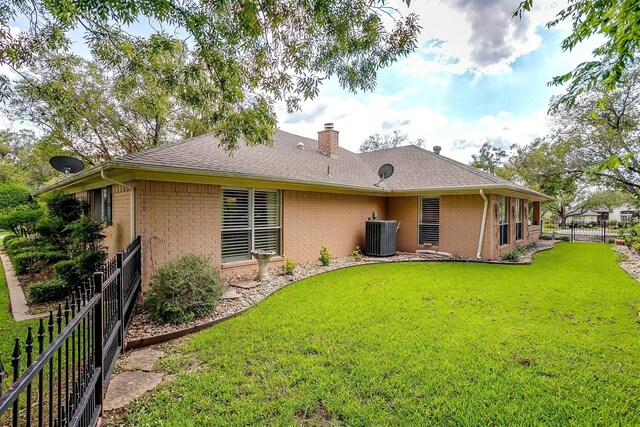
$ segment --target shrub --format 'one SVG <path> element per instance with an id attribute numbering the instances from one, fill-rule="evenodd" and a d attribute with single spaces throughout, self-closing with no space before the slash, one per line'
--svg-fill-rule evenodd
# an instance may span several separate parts
<path id="1" fill-rule="evenodd" d="M 69 294 L 68 289 L 63 283 L 55 279 L 41 282 L 33 283 L 27 289 L 29 300 L 35 303 L 40 303 L 59 300 L 65 297 Z"/>
<path id="2" fill-rule="evenodd" d="M 45 200 L 49 214 L 54 217 L 59 218 L 65 223 L 69 223 L 80 219 L 86 210 L 86 203 L 77 199 L 71 195 L 69 195 L 59 192 L 55 192 L 46 197 Z"/>
<path id="3" fill-rule="evenodd" d="M 89 250 L 80 253 L 72 259 L 73 260 L 78 277 L 80 281 L 85 281 L 91 279 L 93 273 L 99 269 L 104 262 L 107 255 L 105 252 L 98 250 Z"/>
<path id="4" fill-rule="evenodd" d="M 31 239 L 23 237 L 15 237 L 11 239 L 4 243 L 6 251 L 11 255 L 16 254 L 21 251 L 28 248 L 34 248 L 37 244 Z"/>
<path id="5" fill-rule="evenodd" d="M 43 209 L 35 203 L 33 203 L 26 205 L 20 205 L 0 214 L 0 228 L 11 231 L 13 234 L 25 237 L 33 233 L 37 222 L 44 213 Z"/>
<path id="6" fill-rule="evenodd" d="M 556 238 L 558 239 L 556 240 L 559 240 L 565 242 L 570 242 L 570 240 L 571 240 L 569 236 L 560 236 Z"/>
<path id="7" fill-rule="evenodd" d="M 14 239 L 18 237 L 14 234 L 7 234 L 3 239 L 3 246 L 5 246 L 6 248 L 7 243 Z"/>
<path id="8" fill-rule="evenodd" d="M 87 217 L 84 217 L 80 219 L 72 222 L 65 227 L 65 231 L 69 232 L 71 243 L 75 252 L 94 251 L 102 250 L 102 240 L 106 237 L 103 231 L 105 226 L 104 222 L 94 221 Z"/>
<path id="9" fill-rule="evenodd" d="M 355 250 L 351 254 L 355 261 L 361 261 L 363 258 L 363 256 L 359 246 L 356 246 Z"/>
<path id="10" fill-rule="evenodd" d="M 35 273 L 41 271 L 44 267 L 62 260 L 66 257 L 64 253 L 57 251 L 29 249 L 23 252 L 13 255 L 11 259 L 15 270 L 17 274 Z"/>
<path id="11" fill-rule="evenodd" d="M 68 288 L 73 288 L 82 283 L 81 275 L 78 273 L 77 264 L 75 260 L 62 260 L 53 265 L 52 269 L 57 280 L 61 282 Z"/>
<path id="12" fill-rule="evenodd" d="M 285 256 L 283 262 L 282 266 L 283 272 L 286 275 L 292 275 L 295 269 L 296 265 L 296 263 L 290 258 Z"/>
<path id="13" fill-rule="evenodd" d="M 211 313 L 216 303 L 222 294 L 224 287 L 219 278 L 217 270 L 210 265 L 204 256 L 193 254 L 187 254 L 176 260 L 165 263 L 150 279 L 150 289 L 145 295 L 145 304 L 148 309 L 153 320 L 162 323 L 184 323 L 195 317 L 200 317 Z"/>
<path id="14" fill-rule="evenodd" d="M 18 184 L 8 183 L 2 183 L 0 186 L 0 211 L 9 210 L 18 206 L 29 203 L 31 199 L 30 191 L 24 186 Z"/>
<path id="15" fill-rule="evenodd" d="M 521 255 L 521 251 L 519 249 L 515 249 L 511 251 L 502 256 L 501 259 L 505 261 L 515 262 L 519 261 Z"/>
<path id="16" fill-rule="evenodd" d="M 322 245 L 321 247 L 319 259 L 318 259 L 323 266 L 327 266 L 329 265 L 332 258 L 333 258 L 326 245 Z"/>
<path id="17" fill-rule="evenodd" d="M 35 226 L 34 230 L 38 235 L 40 239 L 62 250 L 67 250 L 69 243 L 68 232 L 65 231 L 65 223 L 61 218 L 47 214 L 39 218 Z"/>
<path id="18" fill-rule="evenodd" d="M 549 235 L 542 235 L 540 238 L 540 240 L 550 240 L 553 238 Z"/>
<path id="19" fill-rule="evenodd" d="M 607 241 L 608 244 L 613 244 L 615 243 L 615 239 L 613 238 L 608 238 Z"/>

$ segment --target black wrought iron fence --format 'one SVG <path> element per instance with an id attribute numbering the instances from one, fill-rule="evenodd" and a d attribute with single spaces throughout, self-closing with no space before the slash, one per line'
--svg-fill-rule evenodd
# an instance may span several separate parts
<path id="1" fill-rule="evenodd" d="M 564 224 L 557 222 L 547 222 L 543 225 L 542 234 L 555 238 L 564 238 L 574 242 L 594 242 L 605 243 L 610 239 L 617 237 L 620 233 L 618 229 L 611 227 L 607 221 L 602 221 L 593 223 L 568 223 Z"/>
<path id="2" fill-rule="evenodd" d="M 24 345 L 16 337 L 11 363 L 12 385 L 2 394 L 2 384 L 10 379 L 0 359 L 0 424 L 15 426 L 95 426 L 100 416 L 104 392 L 117 359 L 123 348 L 124 338 L 141 284 L 141 246 L 139 236 L 124 251 L 119 253 L 99 271 L 94 273 L 92 282 L 81 285 L 56 311 L 50 311 L 47 319 L 41 319 L 35 336 L 30 326 Z M 20 373 L 21 364 L 26 359 L 26 369 Z"/>

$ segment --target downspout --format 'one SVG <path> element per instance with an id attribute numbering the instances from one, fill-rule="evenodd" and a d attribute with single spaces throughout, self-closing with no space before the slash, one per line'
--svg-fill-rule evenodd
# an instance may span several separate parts
<path id="1" fill-rule="evenodd" d="M 135 231 L 135 189 L 134 187 L 107 177 L 104 170 L 102 170 L 101 175 L 102 179 L 108 182 L 124 187 L 128 189 L 130 194 L 130 241 L 132 241 L 136 238 Z"/>
<path id="2" fill-rule="evenodd" d="M 480 196 L 484 199 L 484 204 L 481 224 L 479 242 L 478 240 L 477 253 L 476 258 L 480 259 L 481 255 L 481 251 L 485 228 L 488 205 L 488 200 L 485 195 L 481 188 L 479 191 Z"/>

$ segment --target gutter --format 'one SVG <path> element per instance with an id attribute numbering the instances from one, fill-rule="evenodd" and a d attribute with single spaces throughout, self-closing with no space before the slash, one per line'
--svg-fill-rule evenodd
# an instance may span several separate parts
<path id="1" fill-rule="evenodd" d="M 103 180 L 124 187 L 128 189 L 130 194 L 130 241 L 132 241 L 136 238 L 135 231 L 135 189 L 134 187 L 107 177 L 103 169 L 100 174 Z"/>
<path id="2" fill-rule="evenodd" d="M 484 204 L 481 224 L 480 233 L 477 249 L 477 253 L 476 258 L 481 258 L 481 252 L 482 244 L 484 236 L 484 232 L 486 224 L 486 220 L 488 207 L 488 200 L 485 195 L 482 188 L 479 191 L 480 196 L 484 199 Z"/>

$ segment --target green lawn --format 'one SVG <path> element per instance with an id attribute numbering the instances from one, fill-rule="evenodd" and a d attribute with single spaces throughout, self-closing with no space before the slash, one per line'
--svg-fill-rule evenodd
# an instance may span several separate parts
<path id="1" fill-rule="evenodd" d="M 638 425 L 640 421 L 640 285 L 618 267 L 611 246 L 596 244 L 561 244 L 553 250 L 538 254 L 532 266 L 445 263 L 377 264 L 326 273 L 288 286 L 245 314 L 183 340 L 163 366 L 181 373 L 175 381 L 135 405 L 125 422 L 135 425 L 357 425 Z M 198 372 L 187 372 L 187 366 L 201 366 Z"/>

